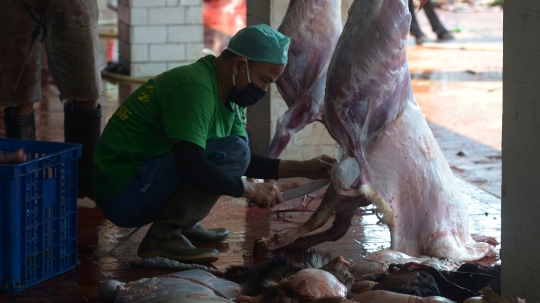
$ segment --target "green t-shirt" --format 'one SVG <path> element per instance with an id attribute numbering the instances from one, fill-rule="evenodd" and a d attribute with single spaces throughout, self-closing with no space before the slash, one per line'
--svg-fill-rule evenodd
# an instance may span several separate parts
<path id="1" fill-rule="evenodd" d="M 160 157 L 172 151 L 173 147 L 173 139 L 185 140 L 205 148 L 207 140 L 231 135 L 246 136 L 245 123 L 245 109 L 231 103 L 232 111 L 228 109 L 220 100 L 218 92 L 216 67 L 213 63 L 214 56 L 209 55 L 192 64 L 172 69 L 149 80 L 129 96 L 110 118 L 103 132 L 94 154 L 94 196 L 97 204 L 104 202 L 121 193 L 135 175 L 138 170 L 146 161 Z"/>

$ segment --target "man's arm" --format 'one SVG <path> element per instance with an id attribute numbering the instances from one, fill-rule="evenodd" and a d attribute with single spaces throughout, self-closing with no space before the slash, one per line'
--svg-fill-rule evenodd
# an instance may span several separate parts
<path id="1" fill-rule="evenodd" d="M 205 150 L 196 144 L 186 141 L 175 140 L 174 147 L 175 163 L 176 173 L 181 180 L 194 187 L 206 192 L 237 197 L 242 197 L 245 191 L 243 182 L 240 177 L 236 177 L 228 173 L 212 163 L 205 158 Z"/>
<path id="2" fill-rule="evenodd" d="M 207 192 L 236 197 L 244 197 L 255 203 L 260 207 L 265 208 L 272 207 L 282 202 L 281 191 L 285 189 L 295 187 L 300 185 L 299 183 L 285 184 L 261 183 L 251 183 L 229 174 L 206 159 L 204 149 L 196 144 L 186 141 L 174 140 L 174 149 L 176 173 L 181 180 L 199 189 Z"/>
<path id="3" fill-rule="evenodd" d="M 248 167 L 245 173 L 246 178 L 247 177 L 261 179 L 279 179 L 279 172 L 280 164 L 282 160 L 265 157 L 251 152 L 251 159 Z"/>
<path id="4" fill-rule="evenodd" d="M 286 160 L 274 159 L 263 156 L 257 154 L 251 153 L 251 160 L 245 175 L 248 177 L 263 179 L 274 179 L 298 177 L 304 177 L 312 179 L 320 179 L 329 178 L 330 176 L 328 172 L 337 161 L 336 159 L 325 155 L 310 160 L 304 161 Z"/>

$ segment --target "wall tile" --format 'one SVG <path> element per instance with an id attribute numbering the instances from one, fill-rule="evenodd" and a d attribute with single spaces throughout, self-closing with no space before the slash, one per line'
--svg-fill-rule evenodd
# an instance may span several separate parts
<path id="1" fill-rule="evenodd" d="M 130 11 L 130 24 L 131 26 L 142 25 L 147 25 L 149 24 L 148 15 L 148 8 L 131 8 Z"/>
<path id="2" fill-rule="evenodd" d="M 540 89 L 515 80 L 507 77 L 504 82 L 503 99 L 503 114 L 537 125 L 540 125 Z"/>
<path id="3" fill-rule="evenodd" d="M 536 39 L 532 39 L 528 37 L 538 37 L 540 30 L 540 18 L 538 13 L 517 9 L 511 6 L 507 8 L 505 5 L 504 14 L 504 18 L 511 21 L 504 23 L 504 42 L 513 44 L 540 51 L 540 38 Z"/>
<path id="4" fill-rule="evenodd" d="M 149 8 L 149 24 L 154 25 L 177 25 L 186 23 L 185 12 L 185 8 L 181 7 L 168 7 L 166 8 Z"/>
<path id="5" fill-rule="evenodd" d="M 185 19 L 187 24 L 203 24 L 203 11 L 202 7 L 198 6 L 200 7 L 186 7 L 185 12 L 186 16 Z"/>
<path id="6" fill-rule="evenodd" d="M 194 25 L 188 25 L 184 26 L 168 26 L 168 33 L 167 42 L 172 43 L 198 42 L 203 42 L 203 27 Z"/>
<path id="7" fill-rule="evenodd" d="M 522 192 L 535 199 L 540 201 L 540 186 L 538 186 L 538 180 L 540 180 L 540 164 L 521 154 L 511 150 L 503 143 L 503 154 L 502 177 L 502 181 L 506 186 L 511 187 L 518 191 Z M 531 222 L 534 226 L 537 222 Z"/>
<path id="8" fill-rule="evenodd" d="M 150 62 L 159 62 L 180 61 L 186 61 L 186 44 L 150 44 Z"/>
<path id="9" fill-rule="evenodd" d="M 144 43 L 167 43 L 167 26 L 135 26 L 131 28 L 131 43 L 135 44 Z"/>
<path id="10" fill-rule="evenodd" d="M 502 197 L 502 212 L 504 215 L 503 221 L 506 223 L 511 223 L 531 233 L 534 238 L 540 238 L 540 230 L 530 223 L 538 220 L 538 215 L 540 212 L 540 200 L 534 198 L 509 186 L 503 184 Z M 514 237 L 511 233 L 507 232 L 511 230 L 502 229 L 502 234 L 505 241 L 513 241 Z M 504 246 L 506 247 L 506 242 Z"/>
<path id="11" fill-rule="evenodd" d="M 203 51 L 203 43 L 190 43 L 186 45 L 187 53 L 187 60 L 190 61 L 195 61 L 199 59 L 203 56 L 202 49 Z"/>
<path id="12" fill-rule="evenodd" d="M 202 0 L 167 0 L 167 6 L 201 6 L 202 4 Z"/>
<path id="13" fill-rule="evenodd" d="M 131 76 L 136 77 L 145 77 L 150 78 L 155 76 L 167 70 L 167 64 L 165 63 L 132 63 L 130 66 Z"/>
<path id="14" fill-rule="evenodd" d="M 540 129 L 538 125 L 516 117 L 515 115 L 503 114 L 503 139 L 502 143 L 506 151 L 512 151 L 518 153 L 524 157 L 536 162 L 540 163 L 540 145 L 538 141 L 540 137 Z"/>
<path id="15" fill-rule="evenodd" d="M 132 44 L 131 47 L 131 61 L 134 62 L 148 62 L 149 58 L 148 44 Z"/>
<path id="16" fill-rule="evenodd" d="M 153 7 L 166 6 L 166 0 L 130 0 L 130 6 L 133 7 Z"/>
<path id="17" fill-rule="evenodd" d="M 538 298 L 540 298 L 540 278 L 540 273 L 529 265 L 521 262 L 520 258 L 515 258 L 507 254 L 503 248 L 501 251 L 501 259 L 503 259 L 502 266 L 502 280 L 501 282 L 503 297 L 508 298 L 522 297 L 528 302 L 538 302 Z M 520 232 L 517 229 L 516 232 Z"/>
<path id="18" fill-rule="evenodd" d="M 540 89 L 540 76 L 538 76 L 540 69 L 540 51 L 532 50 L 506 43 L 504 44 L 503 67 L 504 72 L 503 77 L 503 86 L 507 78 L 516 80 Z"/>
<path id="19" fill-rule="evenodd" d="M 517 9 L 538 14 L 540 14 L 540 1 L 532 0 L 506 0 L 505 3 L 504 7 L 505 9 L 505 13 L 507 8 Z"/>

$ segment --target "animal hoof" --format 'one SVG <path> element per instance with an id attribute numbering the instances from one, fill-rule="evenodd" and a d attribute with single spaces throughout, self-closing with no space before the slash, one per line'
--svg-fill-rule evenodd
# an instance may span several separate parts
<path id="1" fill-rule="evenodd" d="M 260 238 L 259 238 L 255 240 L 255 241 L 253 249 L 253 255 L 261 255 L 271 251 L 271 250 L 264 239 Z"/>

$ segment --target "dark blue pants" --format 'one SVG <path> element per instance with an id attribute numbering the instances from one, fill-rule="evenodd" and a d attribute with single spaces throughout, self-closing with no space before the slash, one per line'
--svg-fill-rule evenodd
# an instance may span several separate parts
<path id="1" fill-rule="evenodd" d="M 99 207 L 107 218 L 116 225 L 123 227 L 136 227 L 145 225 L 154 221 L 163 207 L 186 183 L 180 180 L 176 174 L 174 160 L 174 154 L 172 152 L 164 156 L 148 161 L 140 168 L 135 176 L 122 193 L 108 201 L 100 204 Z M 246 171 L 250 161 L 250 151 L 247 142 L 235 135 L 222 138 L 209 140 L 206 144 L 206 159 L 210 161 L 232 175 L 241 177 Z"/>

